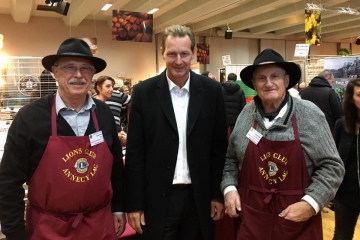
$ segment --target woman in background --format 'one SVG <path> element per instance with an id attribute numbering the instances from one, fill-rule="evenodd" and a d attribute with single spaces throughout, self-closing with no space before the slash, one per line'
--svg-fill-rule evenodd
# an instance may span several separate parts
<path id="1" fill-rule="evenodd" d="M 96 92 L 95 98 L 105 102 L 108 99 L 112 96 L 114 90 L 115 80 L 112 78 L 108 76 L 101 76 L 95 81 L 94 88 Z M 118 132 L 118 137 L 123 147 L 126 145 L 127 135 L 126 133 L 122 128 L 120 132 Z"/>
<path id="2" fill-rule="evenodd" d="M 108 98 L 110 98 L 113 92 L 113 89 L 115 84 L 115 80 L 112 78 L 108 76 L 100 76 L 96 81 L 94 87 L 96 94 L 95 98 L 105 102 Z"/>
<path id="3" fill-rule="evenodd" d="M 345 168 L 345 175 L 342 183 L 334 199 L 335 217 L 335 231 L 333 240 L 349 240 L 353 239 L 354 231 L 356 225 L 360 210 L 359 181 L 359 137 L 360 115 L 360 78 L 355 78 L 350 81 L 347 86 L 344 99 L 344 118 L 339 119 L 336 123 L 334 129 L 334 137 L 340 156 L 344 162 Z"/>

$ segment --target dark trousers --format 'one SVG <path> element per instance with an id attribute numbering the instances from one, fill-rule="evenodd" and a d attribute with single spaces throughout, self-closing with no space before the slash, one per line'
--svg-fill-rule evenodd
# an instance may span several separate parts
<path id="1" fill-rule="evenodd" d="M 169 203 L 167 210 L 167 214 L 164 227 L 163 240 L 202 240 L 201 230 L 198 218 L 197 213 L 192 187 L 191 185 L 181 185 L 174 185 L 170 196 Z"/>
<path id="2" fill-rule="evenodd" d="M 351 240 L 353 239 L 354 231 L 357 221 L 359 215 L 360 207 L 355 207 L 355 208 L 351 206 L 353 204 L 345 204 L 335 199 L 334 201 L 335 213 L 335 231 L 333 240 Z"/>

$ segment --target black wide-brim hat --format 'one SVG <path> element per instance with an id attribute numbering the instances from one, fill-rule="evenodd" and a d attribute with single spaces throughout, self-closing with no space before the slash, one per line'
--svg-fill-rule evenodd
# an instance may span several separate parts
<path id="1" fill-rule="evenodd" d="M 72 38 L 68 38 L 70 39 L 65 40 L 60 46 L 57 52 L 57 54 L 45 56 L 42 60 L 42 64 L 46 70 L 52 72 L 52 67 L 57 60 L 62 57 L 75 57 L 88 59 L 93 62 L 94 67 L 96 71 L 96 73 L 98 73 L 105 69 L 107 64 L 104 60 L 100 58 L 94 57 L 88 44 L 84 41 L 80 39 Z"/>
<path id="2" fill-rule="evenodd" d="M 271 49 L 265 49 L 256 57 L 252 65 L 245 67 L 240 73 L 240 79 L 250 88 L 254 89 L 252 82 L 254 70 L 258 67 L 263 65 L 270 64 L 275 64 L 281 67 L 286 71 L 289 76 L 289 84 L 287 89 L 294 87 L 299 81 L 301 77 L 301 70 L 298 64 L 291 62 L 286 62 L 281 55 L 277 52 Z"/>

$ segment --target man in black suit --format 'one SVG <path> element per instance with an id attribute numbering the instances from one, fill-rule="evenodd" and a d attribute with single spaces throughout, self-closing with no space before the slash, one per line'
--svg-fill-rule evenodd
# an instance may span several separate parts
<path id="1" fill-rule="evenodd" d="M 126 199 L 129 223 L 137 232 L 138 239 L 154 240 L 169 239 L 184 239 L 188 240 L 213 239 L 213 220 L 220 220 L 223 215 L 223 199 L 219 186 L 221 181 L 224 162 L 227 147 L 226 134 L 226 116 L 221 86 L 218 82 L 190 71 L 190 66 L 194 53 L 195 42 L 193 33 L 185 26 L 174 25 L 167 28 L 162 39 L 162 54 L 168 68 L 158 76 L 149 79 L 135 86 L 133 90 L 128 132 L 126 164 Z"/>

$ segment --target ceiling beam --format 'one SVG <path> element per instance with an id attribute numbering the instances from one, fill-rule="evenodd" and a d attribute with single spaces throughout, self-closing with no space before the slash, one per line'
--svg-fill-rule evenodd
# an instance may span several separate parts
<path id="1" fill-rule="evenodd" d="M 322 38 L 323 40 L 332 39 L 339 39 L 352 38 L 356 38 L 360 33 L 360 27 L 353 27 L 345 30 L 342 30 L 335 32 L 330 33 L 322 34 Z"/>
<path id="2" fill-rule="evenodd" d="M 285 25 L 283 29 L 278 29 L 278 30 L 274 32 L 279 35 L 283 35 L 300 34 L 304 31 L 305 27 L 304 26 L 304 18 L 303 20 L 299 20 L 298 24 L 295 26 L 287 26 Z M 336 21 L 333 17 L 344 16 L 346 15 L 342 14 L 338 14 L 334 12 L 328 12 L 324 11 L 322 15 L 322 26 L 330 26 L 326 24 L 330 24 L 332 25 L 337 22 Z M 360 1 L 356 0 L 347 1 L 343 0 L 338 0 L 340 1 L 336 1 L 336 5 L 331 6 L 334 7 L 338 7 L 343 6 L 343 1 L 344 3 L 345 1 L 348 6 L 358 6 Z M 327 5 L 330 6 L 333 1 L 329 1 Z"/>
<path id="3" fill-rule="evenodd" d="M 123 6 L 121 10 L 129 11 L 144 12 L 148 12 L 154 8 L 158 8 L 163 5 L 170 0 L 133 0 Z"/>
<path id="4" fill-rule="evenodd" d="M 344 30 L 346 30 L 342 28 L 350 28 L 355 26 L 359 24 L 359 16 L 353 15 L 349 15 L 341 14 L 343 15 L 339 15 L 326 19 L 326 21 L 322 21 L 322 34 L 329 33 L 336 31 Z M 299 33 L 295 35 L 297 36 L 304 35 L 303 33 Z"/>
<path id="5" fill-rule="evenodd" d="M 11 15 L 15 23 L 28 23 L 31 16 L 32 9 L 33 5 L 33 0 L 11 0 L 10 4 L 11 10 Z"/>
<path id="6" fill-rule="evenodd" d="M 72 0 L 70 4 L 69 10 L 67 16 L 63 17 L 64 24 L 68 26 L 78 26 L 94 9 L 94 8 L 98 6 L 98 0 Z"/>
<path id="7" fill-rule="evenodd" d="M 244 2 L 244 4 L 221 13 L 210 18 L 193 24 L 193 31 L 197 32 L 198 31 L 203 31 L 210 28 L 215 26 L 219 26 L 229 24 L 249 18 L 253 18 L 255 16 L 266 12 L 272 9 L 275 9 L 280 6 L 284 4 L 284 1 L 278 0 L 255 0 L 253 1 L 248 1 Z M 300 1 L 301 0 L 288 0 L 287 2 L 290 4 Z"/>
<path id="8" fill-rule="evenodd" d="M 173 24 L 185 24 L 192 20 L 193 19 L 198 16 L 198 11 L 202 9 L 207 9 L 203 7 L 211 1 L 212 0 L 198 0 L 194 1 L 192 0 L 188 0 L 169 11 L 154 19 L 154 32 L 157 33 L 164 31 L 165 28 Z"/>

